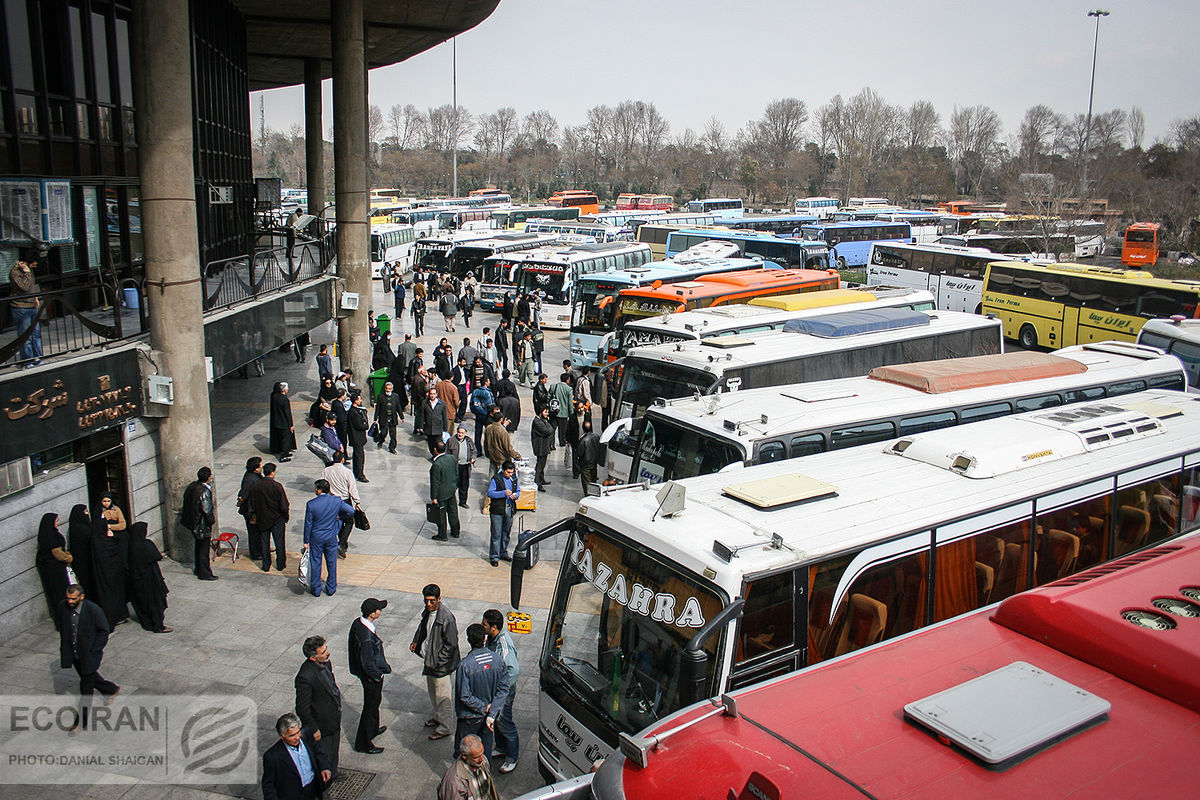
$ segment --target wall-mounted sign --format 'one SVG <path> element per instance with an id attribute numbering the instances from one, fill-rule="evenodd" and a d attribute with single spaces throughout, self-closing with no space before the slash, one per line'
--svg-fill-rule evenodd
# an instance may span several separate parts
<path id="1" fill-rule="evenodd" d="M 17 244 L 41 243 L 53 245 L 73 242 L 73 228 L 70 197 L 70 182 L 61 180 L 12 179 L 0 179 L 0 241 Z"/>

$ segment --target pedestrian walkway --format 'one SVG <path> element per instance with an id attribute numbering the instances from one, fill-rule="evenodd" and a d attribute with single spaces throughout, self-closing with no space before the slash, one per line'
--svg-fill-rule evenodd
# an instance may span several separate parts
<path id="1" fill-rule="evenodd" d="M 197 582 L 187 566 L 165 561 L 162 569 L 170 590 L 166 621 L 176 632 L 159 636 L 144 632 L 134 623 L 117 626 L 105 653 L 102 673 L 130 693 L 227 693 L 245 695 L 259 704 L 259 755 L 275 741 L 274 720 L 294 707 L 293 677 L 304 659 L 300 647 L 306 636 L 319 634 L 328 638 L 335 674 L 344 694 L 342 765 L 355 780 L 333 786 L 331 798 L 430 798 L 452 758 L 452 739 L 430 742 L 423 724 L 430 711 L 420 659 L 407 651 L 422 609 L 421 588 L 432 581 L 442 586 L 444 602 L 456 614 L 465 655 L 465 628 L 491 607 L 509 611 L 509 564 L 494 568 L 487 562 L 488 518 L 479 508 L 488 470 L 486 457 L 477 462 L 467 508 L 462 510 L 462 538 L 445 543 L 430 541 L 436 527 L 424 521 L 429 462 L 424 440 L 411 438 L 411 416 L 406 415 L 397 455 L 368 444 L 362 504 L 372 523 L 371 531 L 354 531 L 348 556 L 338 562 L 338 592 L 332 597 L 312 598 L 296 580 L 304 508 L 323 465 L 302 447 L 307 435 L 304 420 L 316 393 L 316 345 L 337 341 L 331 325 L 315 331 L 306 362 L 298 363 L 289 351 L 267 357 L 265 377 L 223 378 L 211 392 L 216 451 L 213 465 L 220 531 L 246 532 L 234 504 L 246 458 L 257 455 L 268 461 L 268 398 L 275 381 L 288 381 L 300 447 L 292 461 L 280 464 L 277 476 L 288 492 L 292 510 L 287 530 L 288 569 L 264 573 L 247 557 L 234 561 L 228 552 L 212 562 L 218 582 Z M 515 636 L 521 667 L 514 709 L 523 751 L 517 771 L 497 778 L 502 797 L 513 797 L 542 785 L 536 766 L 538 667 L 548 604 L 565 541 L 543 543 L 540 563 L 526 574 L 522 609 L 533 616 L 533 635 Z M 380 722 L 389 729 L 374 741 L 385 751 L 372 757 L 349 749 L 363 700 L 359 683 L 348 673 L 345 648 L 349 628 L 366 596 L 389 600 L 377 625 L 394 672 L 385 681 Z M 72 693 L 78 685 L 74 671 L 58 669 L 58 637 L 49 620 L 13 638 L 0 661 L 0 678 L 9 693 Z M 71 787 L 0 787 L 0 796 L 40 798 L 176 798 L 261 797 L 258 787 L 233 786 L 177 787 L 99 785 Z M 538 511 L 520 513 L 513 528 L 539 529 L 573 512 L 582 491 L 557 451 L 546 469 L 552 485 L 540 495 Z M 496 327 L 496 314 L 476 314 L 470 330 L 459 321 L 456 335 L 443 333 L 440 316 L 427 316 L 426 335 L 417 343 L 429 353 L 444 334 L 458 350 L 464 336 L 478 337 L 483 325 Z M 555 378 L 567 353 L 565 333 L 547 334 L 544 367 Z M 532 455 L 529 439 L 530 389 L 522 388 L 522 421 L 513 443 L 522 454 Z M 408 318 L 393 326 L 393 345 L 403 340 Z M 375 309 L 392 312 L 376 281 Z"/>

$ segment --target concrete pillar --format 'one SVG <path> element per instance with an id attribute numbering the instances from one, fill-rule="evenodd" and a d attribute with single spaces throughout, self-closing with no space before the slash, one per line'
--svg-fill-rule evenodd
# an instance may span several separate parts
<path id="1" fill-rule="evenodd" d="M 366 320 L 370 302 L 371 288 L 369 248 L 368 194 L 366 165 L 365 40 L 364 35 L 363 0 L 343 0 L 331 5 L 332 21 L 334 154 L 338 273 L 344 279 L 345 291 L 357 293 L 360 299 L 359 309 L 339 320 L 338 342 L 341 367 L 354 369 L 357 384 L 365 390 L 371 355 Z"/>
<path id="2" fill-rule="evenodd" d="M 193 557 L 193 537 L 175 521 L 184 490 L 201 466 L 212 466 L 213 448 L 205 354 L 195 191 L 189 0 L 135 0 L 133 10 L 132 73 L 135 79 L 136 130 L 139 147 L 142 227 L 144 236 L 146 288 L 152 347 L 162 353 L 157 365 L 161 374 L 173 377 L 175 401 L 159 428 L 164 524 L 164 545 L 170 558 L 189 563 Z"/>
<path id="3" fill-rule="evenodd" d="M 306 142 L 306 179 L 308 202 L 308 213 L 319 216 L 326 203 L 325 169 L 324 162 L 322 107 L 322 84 L 319 58 L 305 58 L 304 67 L 305 138 Z"/>

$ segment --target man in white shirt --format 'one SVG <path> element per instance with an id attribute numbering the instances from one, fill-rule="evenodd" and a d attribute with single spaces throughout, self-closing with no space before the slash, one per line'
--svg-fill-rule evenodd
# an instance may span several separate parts
<path id="1" fill-rule="evenodd" d="M 334 454 L 334 462 L 323 470 L 321 477 L 329 482 L 331 495 L 340 498 L 357 509 L 360 505 L 360 498 L 358 493 L 357 482 L 351 469 L 345 466 L 344 461 L 345 457 L 344 450 Z M 345 558 L 348 546 L 348 540 L 353 528 L 353 519 L 342 522 L 342 527 L 338 536 L 339 542 L 338 553 L 340 558 Z"/>

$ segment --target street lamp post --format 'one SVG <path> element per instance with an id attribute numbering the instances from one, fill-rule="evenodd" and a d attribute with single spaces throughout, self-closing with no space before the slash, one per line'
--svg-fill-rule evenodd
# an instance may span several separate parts
<path id="1" fill-rule="evenodd" d="M 1087 17 L 1094 17 L 1096 21 L 1090 86 L 1089 93 L 1089 103 L 1085 127 L 1085 141 L 1082 155 L 1083 161 L 1080 194 L 1080 210 L 1082 211 L 1083 200 L 1087 193 L 1087 178 L 1088 156 L 1090 145 L 1090 131 L 1093 109 L 1094 88 L 1097 57 L 1099 22 L 1101 18 L 1109 15 L 1110 11 L 1097 9 L 1088 12 Z"/>

